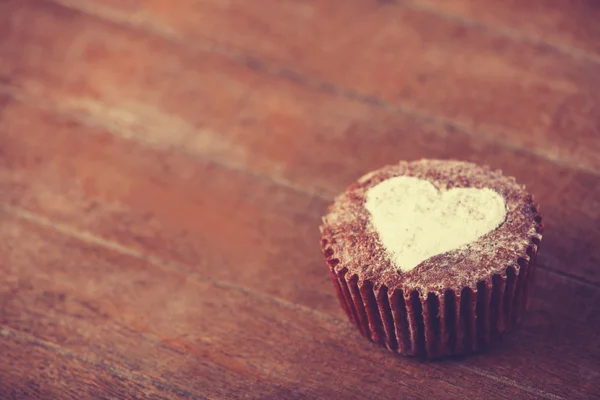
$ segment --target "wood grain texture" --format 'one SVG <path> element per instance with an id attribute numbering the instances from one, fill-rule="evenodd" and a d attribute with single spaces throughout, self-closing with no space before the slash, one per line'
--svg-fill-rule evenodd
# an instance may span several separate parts
<path id="1" fill-rule="evenodd" d="M 600 10 L 599 4 L 593 0 L 573 0 L 569 1 L 553 0 L 542 0 L 524 1 L 512 0 L 499 2 L 493 1 L 463 0 L 415 0 L 410 2 L 413 6 L 422 7 L 427 10 L 447 18 L 466 19 L 468 23 L 481 24 L 492 30 L 499 31 L 518 40 L 526 40 L 545 44 L 561 52 L 580 58 L 592 60 L 596 63 L 600 61 Z"/>
<path id="2" fill-rule="evenodd" d="M 260 6 L 242 0 L 234 2 L 187 0 L 165 7 L 163 0 L 151 0 L 130 4 L 111 0 L 59 1 L 64 4 L 130 26 L 140 26 L 151 33 L 194 48 L 202 46 L 281 75 L 367 102 L 395 108 L 403 113 L 431 119 L 537 152 L 554 160 L 561 160 L 596 172 L 600 171 L 599 144 L 600 79 L 597 73 L 598 64 L 559 53 L 542 44 L 520 41 L 477 25 L 465 24 L 398 2 L 363 0 L 347 2 L 341 7 L 334 1 L 260 0 Z M 562 132 L 569 132 L 569 141 Z"/>
<path id="3" fill-rule="evenodd" d="M 119 363 L 130 369 L 153 378 L 168 379 L 169 383 L 203 394 L 220 397 L 283 398 L 306 398 L 338 396 L 360 399 L 371 396 L 372 387 L 359 387 L 364 379 L 376 384 L 383 394 L 420 388 L 424 378 L 440 380 L 439 387 L 419 390 L 418 397 L 437 397 L 440 390 L 453 392 L 457 396 L 477 391 L 508 399 L 527 394 L 518 388 L 506 387 L 502 383 L 480 377 L 458 387 L 452 383 L 459 375 L 440 365 L 425 366 L 421 376 L 411 376 L 420 363 L 399 364 L 383 350 L 376 350 L 359 339 L 349 344 L 338 343 L 338 338 L 355 335 L 343 321 L 288 309 L 272 301 L 261 299 L 170 268 L 158 268 L 140 260 L 34 226 L 13 223 L 4 215 L 2 244 L 8 245 L 26 239 L 31 249 L 14 250 L 2 271 L 4 281 L 26 281 L 28 286 L 13 290 L 5 301 L 6 315 L 1 323 L 13 329 L 27 332 L 76 353 L 83 352 L 107 365 Z M 71 249 L 65 258 L 64 249 Z"/>
<path id="4" fill-rule="evenodd" d="M 273 399 L 320 398 L 407 398 L 590 399 L 600 394 L 600 283 L 599 264 L 600 176 L 597 160 L 597 67 L 589 44 L 574 27 L 565 24 L 545 43 L 531 39 L 531 25 L 544 29 L 562 22 L 555 14 L 539 15 L 517 33 L 501 28 L 513 22 L 509 9 L 496 4 L 497 20 L 489 20 L 482 5 L 467 14 L 457 0 L 440 7 L 426 0 L 405 2 L 350 1 L 342 8 L 332 2 L 263 2 L 255 9 L 242 2 L 186 0 L 175 4 L 156 0 L 139 1 L 0 1 L 0 398 L 250 398 Z M 431 363 L 396 356 L 365 341 L 343 317 L 318 247 L 318 223 L 333 195 L 363 173 L 387 163 L 423 157 L 461 158 L 501 168 L 527 185 L 541 203 L 547 227 L 531 308 L 521 327 L 486 352 L 469 358 Z M 538 122 L 546 112 L 565 119 L 547 126 Z M 567 44 L 587 54 L 563 51 Z"/>
<path id="5" fill-rule="evenodd" d="M 159 382 L 104 364 L 100 361 L 91 361 L 84 356 L 74 354 L 53 344 L 24 333 L 0 327 L 0 359 L 3 367 L 0 376 L 0 393 L 3 399 L 74 399 L 79 398 L 100 399 L 109 398 L 132 399 L 161 399 L 178 395 L 187 398 L 193 398 L 193 394 L 177 389 L 165 382 Z"/>
<path id="6" fill-rule="evenodd" d="M 326 205 L 324 201 L 249 175 L 161 149 L 141 147 L 137 144 L 63 118 L 12 103 L 4 112 L 4 121 L 19 122 L 11 117 L 19 111 L 30 116 L 24 119 L 46 127 L 54 132 L 53 142 L 42 144 L 36 128 L 15 124 L 1 131 L 1 148 L 13 149 L 9 157 L 5 157 L 4 174 L 1 178 L 3 202 L 32 212 L 16 215 L 49 227 L 60 221 L 62 231 L 74 237 L 100 244 L 109 249 L 144 259 L 151 257 L 152 262 L 184 275 L 231 283 L 236 290 L 264 293 L 301 306 L 292 315 L 314 309 L 332 316 L 339 325 L 343 321 L 318 250 L 314 246 L 319 237 L 315 227 Z M 595 311 L 598 288 L 539 271 L 537 304 L 519 335 L 510 337 L 495 353 L 467 360 L 464 365 L 495 377 L 502 377 L 525 384 L 527 393 L 535 392 L 537 380 L 544 376 L 544 389 L 567 398 L 574 393 L 584 397 L 594 392 L 593 366 L 598 354 L 590 350 L 598 347 L 595 330 L 599 322 Z M 574 363 L 585 365 L 589 375 L 575 373 L 556 378 L 553 372 L 565 363 L 565 353 L 550 350 L 570 343 L 569 354 Z M 352 334 L 345 331 L 330 333 L 329 341 Z M 451 365 L 444 365 L 443 372 L 451 377 L 456 374 Z M 576 316 L 570 311 L 579 308 L 586 310 L 585 315 Z M 87 232 L 97 232 L 101 239 L 89 239 Z M 374 362 L 383 362 L 388 354 L 383 351 Z M 578 382 L 576 392 L 566 381 Z M 236 340 L 245 343 L 252 338 L 242 337 Z M 166 297 L 153 290 L 158 300 Z M 74 248 L 74 243 L 58 247 Z M 155 322 L 142 327 L 157 327 Z M 426 371 L 428 367 L 419 365 L 419 369 Z M 25 136 L 18 134 L 24 131 L 31 132 Z M 194 297 L 189 303 L 201 301 Z M 369 346 L 361 351 L 373 351 Z M 114 261 L 115 266 L 126 263 Z M 294 337 L 295 344 L 302 340 Z"/>
<path id="7" fill-rule="evenodd" d="M 557 165 L 522 149 L 515 149 L 433 121 L 417 118 L 328 93 L 321 93 L 282 78 L 273 78 L 260 69 L 249 69 L 221 55 L 202 51 L 191 54 L 167 41 L 130 31 L 50 4 L 43 18 L 37 18 L 38 33 L 24 25 L 25 38 L 16 30 L 14 42 L 6 41 L 4 71 L 11 76 L 11 85 L 47 99 L 52 107 L 71 113 L 80 113 L 114 129 L 124 136 L 134 136 L 148 142 L 202 156 L 239 169 L 249 169 L 309 192 L 332 196 L 364 172 L 398 160 L 420 157 L 457 157 L 488 164 L 516 176 L 542 201 L 542 209 L 547 215 L 548 232 L 541 264 L 558 271 L 566 264 L 571 265 L 567 273 L 600 282 L 597 266 L 600 254 L 593 244 L 600 241 L 600 228 L 596 222 L 600 217 L 600 177 L 595 174 Z M 20 50 L 24 41 L 36 44 L 38 51 L 29 53 Z M 74 46 L 70 40 L 78 31 L 79 43 Z M 64 40 L 48 39 L 48 30 Z M 564 241 L 565 235 L 576 240 Z M 31 14 L 30 7 L 21 9 Z"/>

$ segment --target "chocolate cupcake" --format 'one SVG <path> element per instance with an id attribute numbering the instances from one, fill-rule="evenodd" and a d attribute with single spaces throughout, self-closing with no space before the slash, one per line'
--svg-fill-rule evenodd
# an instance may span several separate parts
<path id="1" fill-rule="evenodd" d="M 425 356 L 431 358 L 469 353 L 481 349 L 519 322 L 527 305 L 535 270 L 536 255 L 541 241 L 543 227 L 540 215 L 531 195 L 511 177 L 504 177 L 501 172 L 465 162 L 433 160 L 420 160 L 386 167 L 363 176 L 335 200 L 321 227 L 321 245 L 341 305 L 350 320 L 364 336 L 401 354 Z"/>

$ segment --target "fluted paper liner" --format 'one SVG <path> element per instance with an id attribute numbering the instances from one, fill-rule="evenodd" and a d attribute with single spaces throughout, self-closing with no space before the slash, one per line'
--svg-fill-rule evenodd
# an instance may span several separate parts
<path id="1" fill-rule="evenodd" d="M 505 269 L 503 273 L 478 282 L 472 287 L 465 287 L 458 293 L 452 290 L 440 292 L 421 293 L 416 290 L 405 292 L 400 289 L 390 290 L 366 279 L 360 280 L 356 274 L 350 275 L 347 268 L 341 266 L 332 249 L 324 239 L 321 243 L 340 304 L 353 325 L 368 339 L 401 354 L 434 358 L 471 353 L 484 348 L 497 338 L 520 322 L 528 303 L 535 272 L 536 258 L 541 236 L 537 235 L 531 242 L 525 254 Z M 536 221 L 541 231 L 541 217 L 537 216 Z"/>

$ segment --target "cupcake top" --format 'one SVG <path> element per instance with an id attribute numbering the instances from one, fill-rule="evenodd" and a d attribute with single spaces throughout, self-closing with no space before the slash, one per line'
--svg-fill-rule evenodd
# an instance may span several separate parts
<path id="1" fill-rule="evenodd" d="M 526 259 L 528 249 L 532 243 L 540 243 L 542 224 L 532 197 L 511 177 L 504 177 L 501 172 L 467 162 L 432 160 L 419 160 L 385 167 L 362 177 L 335 200 L 321 226 L 323 247 L 330 264 L 338 268 L 348 268 L 348 274 L 374 282 L 375 286 L 385 285 L 390 289 L 418 290 L 423 294 L 448 290 L 460 290 L 466 287 L 476 288 L 477 282 L 495 275 L 505 275 L 506 268 Z"/>

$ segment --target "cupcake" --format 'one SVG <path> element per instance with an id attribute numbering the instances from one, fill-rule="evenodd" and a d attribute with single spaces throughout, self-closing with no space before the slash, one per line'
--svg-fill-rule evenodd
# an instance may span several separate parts
<path id="1" fill-rule="evenodd" d="M 432 358 L 465 354 L 482 349 L 520 321 L 527 304 L 534 276 L 536 256 L 541 241 L 543 227 L 540 215 L 531 195 L 511 177 L 503 176 L 501 172 L 466 162 L 434 160 L 419 160 L 385 167 L 362 177 L 336 198 L 321 226 L 321 245 L 341 306 L 350 320 L 365 337 L 401 354 Z"/>

